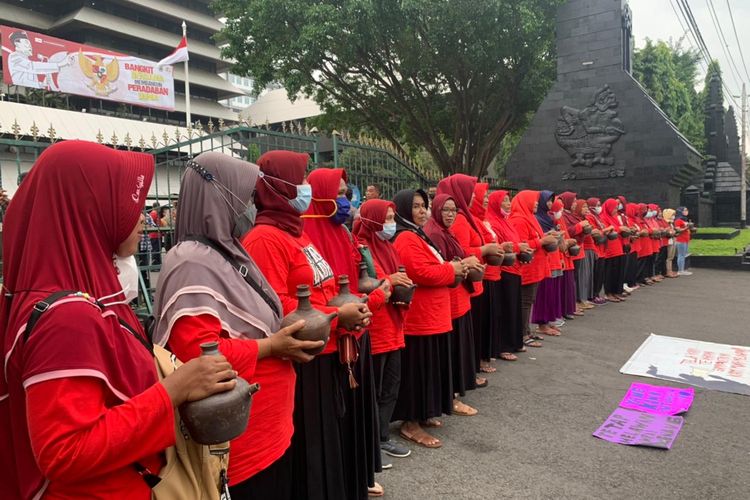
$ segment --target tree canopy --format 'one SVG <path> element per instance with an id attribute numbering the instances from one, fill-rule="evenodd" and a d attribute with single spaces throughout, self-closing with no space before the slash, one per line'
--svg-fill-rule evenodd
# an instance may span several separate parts
<path id="1" fill-rule="evenodd" d="M 504 137 L 524 126 L 528 112 L 536 110 L 555 76 L 554 27 L 556 8 L 561 0 L 399 0 L 216 0 L 214 6 L 228 19 L 221 36 L 228 42 L 223 54 L 236 62 L 233 72 L 253 77 L 259 89 L 272 82 L 282 82 L 291 98 L 302 93 L 312 96 L 326 111 L 359 116 L 365 124 L 399 148 L 424 148 L 445 174 L 463 172 L 482 176 L 500 151 Z"/>
<path id="2" fill-rule="evenodd" d="M 641 84 L 682 133 L 702 153 L 705 148 L 703 92 L 696 91 L 698 78 L 700 54 L 696 51 L 682 49 L 679 44 L 671 45 L 663 41 L 654 42 L 648 39 L 646 45 L 634 53 L 633 75 Z"/>

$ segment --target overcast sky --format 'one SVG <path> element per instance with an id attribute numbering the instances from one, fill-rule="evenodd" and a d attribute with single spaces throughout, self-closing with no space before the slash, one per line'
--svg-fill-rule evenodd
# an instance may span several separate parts
<path id="1" fill-rule="evenodd" d="M 741 95 L 741 87 L 743 80 L 750 94 L 750 79 L 743 64 L 740 54 L 740 47 L 744 56 L 748 74 L 750 71 L 750 31 L 747 24 L 750 20 L 750 0 L 729 0 L 739 40 L 739 47 L 735 37 L 726 0 L 687 0 L 704 40 L 712 57 L 718 60 L 722 69 L 724 80 L 731 93 L 737 96 Z M 636 48 L 642 47 L 645 43 L 646 38 L 678 41 L 684 33 L 675 11 L 680 12 L 676 0 L 628 0 L 633 14 L 633 30 L 636 41 Z M 733 68 L 723 49 L 723 44 L 712 20 L 709 4 L 712 4 L 728 46 L 724 47 L 732 56 L 739 72 L 736 76 Z M 738 96 L 735 111 L 739 120 L 741 100 Z M 690 43 L 696 44 L 688 34 L 683 43 L 688 48 Z M 725 96 L 725 105 L 729 104 Z M 684 19 L 680 18 L 686 28 Z"/>

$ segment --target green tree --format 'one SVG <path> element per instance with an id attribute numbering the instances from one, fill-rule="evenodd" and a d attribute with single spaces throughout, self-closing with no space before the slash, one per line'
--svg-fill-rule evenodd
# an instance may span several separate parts
<path id="1" fill-rule="evenodd" d="M 220 36 L 227 44 L 223 55 L 236 61 L 233 72 L 252 76 L 260 90 L 272 82 L 282 82 L 291 97 L 303 93 L 312 96 L 327 111 L 362 117 L 362 121 L 398 148 L 424 147 L 445 175 L 460 171 L 483 176 L 500 149 L 504 137 L 521 126 L 527 113 L 537 108 L 555 76 L 554 27 L 556 8 L 562 0 L 319 0 L 216 0 L 214 6 L 228 21 Z"/>
<path id="2" fill-rule="evenodd" d="M 635 77 L 688 140 L 700 151 L 705 150 L 703 93 L 697 92 L 695 88 L 698 81 L 698 63 L 701 57 L 697 51 L 681 49 L 680 44 L 672 45 L 662 41 L 653 42 L 648 39 L 645 47 L 635 52 L 633 71 Z"/>

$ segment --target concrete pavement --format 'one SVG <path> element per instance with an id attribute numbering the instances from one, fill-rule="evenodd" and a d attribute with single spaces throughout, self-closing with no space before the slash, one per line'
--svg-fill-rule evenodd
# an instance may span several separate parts
<path id="1" fill-rule="evenodd" d="M 443 417 L 444 427 L 434 432 L 445 443 L 441 449 L 430 450 L 414 445 L 411 457 L 393 460 L 393 467 L 376 478 L 385 487 L 387 499 L 488 499 L 493 498 L 600 499 L 662 498 L 667 499 L 750 499 L 750 397 L 696 388 L 696 398 L 673 448 L 669 451 L 618 445 L 594 438 L 591 434 L 616 407 L 632 381 L 666 385 L 678 384 L 620 374 L 619 369 L 650 333 L 739 345 L 750 345 L 750 274 L 699 269 L 690 277 L 682 277 L 636 291 L 628 302 L 598 307 L 564 326 L 563 337 L 546 340 L 542 349 L 531 349 L 515 362 L 495 362 L 499 372 L 489 375 L 490 387 L 471 392 L 464 400 L 481 411 L 476 417 Z"/>

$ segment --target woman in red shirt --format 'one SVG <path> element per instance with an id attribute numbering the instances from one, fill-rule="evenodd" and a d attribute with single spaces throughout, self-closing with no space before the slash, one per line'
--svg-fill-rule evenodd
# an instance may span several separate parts
<path id="1" fill-rule="evenodd" d="M 475 256 L 485 264 L 484 257 L 491 254 L 502 256 L 500 245 L 491 241 L 484 241 L 480 227 L 481 223 L 474 218 L 469 209 L 473 199 L 477 178 L 462 174 L 455 174 L 440 181 L 437 190 L 438 194 L 448 194 L 455 202 L 458 212 L 450 230 L 467 256 Z M 471 294 L 471 303 L 475 349 L 475 356 L 479 370 L 488 373 L 497 371 L 490 364 L 492 340 L 498 326 L 493 320 L 493 290 L 490 286 L 489 279 L 485 276 L 484 281 L 475 283 L 474 290 Z M 497 281 L 500 277 L 499 266 L 493 266 L 489 269 L 491 278 Z"/>
<path id="2" fill-rule="evenodd" d="M 605 256 L 605 281 L 604 286 L 606 299 L 611 302 L 621 302 L 625 300 L 622 295 L 623 291 L 624 275 L 624 254 L 622 241 L 622 237 L 618 234 L 617 238 L 607 241 Z M 623 223 L 618 214 L 618 207 L 621 202 L 616 199 L 611 198 L 604 201 L 601 218 L 603 222 L 606 226 L 611 226 L 619 233 L 628 229 Z"/>
<path id="3" fill-rule="evenodd" d="M 410 455 L 410 450 L 390 439 L 389 426 L 398 395 L 401 376 L 401 351 L 405 345 L 403 329 L 404 320 L 409 304 L 394 304 L 392 300 L 375 312 L 369 330 L 374 367 L 376 392 L 378 407 L 381 450 L 388 455 L 402 458 Z M 355 233 L 360 243 L 368 249 L 372 261 L 367 263 L 374 268 L 373 278 L 388 280 L 392 286 L 412 287 L 413 283 L 406 273 L 399 271 L 401 262 L 396 251 L 390 241 L 395 234 L 396 227 L 395 216 L 395 205 L 388 200 L 372 199 L 365 202 L 360 208 L 359 217 L 355 223 Z"/>
<path id="4" fill-rule="evenodd" d="M 291 474 L 278 480 L 277 488 L 286 488 L 281 482 L 289 483 L 292 492 L 285 498 L 303 499 L 350 498 L 351 482 L 362 494 L 362 487 L 351 472 L 352 463 L 347 452 L 347 421 L 343 412 L 345 391 L 349 391 L 346 374 L 337 356 L 337 341 L 340 328 L 353 329 L 364 324 L 371 315 L 364 304 L 349 304 L 336 308 L 325 305 L 337 294 L 333 270 L 304 231 L 301 216 L 310 207 L 311 193 L 304 179 L 309 158 L 306 154 L 283 151 L 269 151 L 257 160 L 263 176 L 256 186 L 255 201 L 258 211 L 255 227 L 241 240 L 243 245 L 280 299 L 285 316 L 297 308 L 297 286 L 307 285 L 311 293 L 310 301 L 315 308 L 325 313 L 338 312 L 338 317 L 332 322 L 330 337 L 322 353 L 309 363 L 294 365 L 296 384 L 287 389 L 287 397 L 293 400 L 292 422 L 294 431 L 288 453 L 291 457 Z"/>
<path id="5" fill-rule="evenodd" d="M 453 396 L 450 347 L 451 321 L 450 292 L 448 287 L 454 284 L 456 276 L 465 276 L 468 267 L 462 262 L 446 262 L 422 228 L 427 221 L 427 211 L 428 197 L 424 191 L 402 190 L 395 195 L 397 233 L 393 244 L 409 276 L 418 285 L 404 323 L 405 347 L 402 356 L 401 387 L 392 419 L 403 421 L 400 432 L 402 437 L 428 448 L 438 448 L 443 445 L 440 440 L 426 432 L 423 427 L 438 427 L 443 424 L 435 417 L 451 413 Z"/>
<path id="6" fill-rule="evenodd" d="M 580 248 L 580 252 L 575 256 L 570 256 L 573 266 L 574 287 L 575 287 L 574 297 L 576 313 L 580 313 L 584 310 L 593 308 L 594 306 L 587 303 L 588 291 L 589 287 L 585 285 L 582 281 L 589 278 L 591 273 L 586 258 L 585 249 L 584 251 L 586 237 L 592 238 L 584 232 L 590 225 L 581 213 L 580 208 L 585 205 L 585 200 L 577 200 L 576 193 L 570 192 L 564 192 L 559 197 L 563 204 L 563 215 L 562 219 L 565 223 L 569 238 L 575 239 L 576 243 Z"/>
<path id="7" fill-rule="evenodd" d="M 586 200 L 589 210 L 587 218 L 594 228 L 592 235 L 593 238 L 605 238 L 599 243 L 594 241 L 595 260 L 593 272 L 593 287 L 588 299 L 593 303 L 599 305 L 606 304 L 606 299 L 602 297 L 603 288 L 605 276 L 605 267 L 606 247 L 607 243 L 606 236 L 615 229 L 611 226 L 606 226 L 601 219 L 602 205 L 599 198 L 591 197 Z"/>
<path id="8" fill-rule="evenodd" d="M 178 358 L 186 360 L 200 356 L 202 343 L 216 341 L 220 350 L 245 380 L 259 383 L 262 389 L 254 398 L 246 432 L 233 440 L 228 474 L 230 491 L 241 498 L 266 498 L 270 495 L 285 496 L 283 489 L 277 489 L 276 480 L 291 475 L 291 459 L 286 453 L 291 441 L 294 376 L 291 360 L 306 362 L 313 358 L 301 350 L 323 346 L 321 342 L 302 342 L 290 336 L 303 325 L 299 324 L 280 330 L 283 312 L 280 300 L 238 240 L 251 223 L 246 214 L 260 172 L 256 165 L 216 152 L 207 152 L 190 161 L 180 187 L 180 215 L 176 228 L 177 243 L 165 257 L 155 297 L 156 342 L 162 345 L 168 344 Z M 248 271 L 244 278 L 234 267 L 239 264 Z M 256 284 L 256 289 L 247 282 L 248 278 Z"/>
<path id="9" fill-rule="evenodd" d="M 164 465 L 164 450 L 175 444 L 174 411 L 178 405 L 235 387 L 235 373 L 222 355 L 189 362 L 159 382 L 150 343 L 124 295 L 138 285 L 118 280 L 119 266 L 132 257 L 138 247 L 145 219 L 141 212 L 155 170 L 152 155 L 122 151 L 83 141 L 64 141 L 46 148 L 10 203 L 4 222 L 4 259 L 0 322 L 4 370 L 0 370 L 0 486 L 3 499 L 151 499 L 152 491 L 144 476 L 139 475 L 136 463 L 156 475 Z M 64 295 L 46 308 L 27 337 L 24 331 L 34 309 L 54 293 L 66 290 L 82 292 Z"/>
<path id="10" fill-rule="evenodd" d="M 628 203 L 626 206 L 626 214 L 628 218 L 628 227 L 637 234 L 629 237 L 630 245 L 630 253 L 626 255 L 625 284 L 632 290 L 639 288 L 639 271 L 641 271 L 643 266 L 641 259 L 644 249 L 643 245 L 644 241 L 640 236 L 640 232 L 642 231 L 643 221 L 641 217 L 639 204 L 635 203 Z"/>
<path id="11" fill-rule="evenodd" d="M 356 362 L 341 365 L 349 367 L 349 389 L 344 390 L 344 404 L 350 410 L 345 413 L 346 424 L 351 431 L 346 433 L 345 447 L 349 494 L 347 498 L 359 498 L 369 492 L 378 496 L 382 494 L 382 487 L 374 481 L 374 473 L 382 470 L 377 407 L 369 333 L 364 329 L 354 331 L 340 330 L 340 342 L 356 341 L 360 347 Z M 344 225 L 349 218 L 351 205 L 345 195 L 347 191 L 346 174 L 343 169 L 318 168 L 309 174 L 308 181 L 312 188 L 313 203 L 303 217 L 305 231 L 322 256 L 331 266 L 337 276 L 346 275 L 351 277 L 351 290 L 358 294 L 359 265 L 361 257 L 356 240 Z M 385 306 L 390 294 L 390 283 L 386 280 L 379 288 L 369 293 L 367 305 L 373 313 Z"/>
<path id="12" fill-rule="evenodd" d="M 499 326 L 501 359 L 511 359 L 506 355 L 516 352 L 522 352 L 526 350 L 523 337 L 524 333 L 521 304 L 521 267 L 529 264 L 522 264 L 518 257 L 512 265 L 504 265 L 501 269 L 500 291 L 496 300 L 495 307 L 500 310 L 497 313 L 500 318 Z M 509 242 L 513 243 L 513 252 L 520 254 L 533 252 L 526 242 L 521 240 L 520 236 L 515 228 L 508 220 L 511 213 L 511 202 L 508 192 L 504 190 L 494 191 L 489 195 L 486 221 L 499 241 Z"/>
<path id="13" fill-rule="evenodd" d="M 538 325 L 536 333 L 552 336 L 560 336 L 560 330 L 550 324 L 563 317 L 563 257 L 561 253 L 562 250 L 558 242 L 558 248 L 546 254 L 548 263 L 548 273 L 540 284 L 532 312 L 531 323 Z M 535 216 L 541 228 L 551 235 L 555 236 L 559 242 L 562 238 L 562 234 L 558 229 L 558 222 L 562 216 L 562 202 L 554 199 L 554 194 L 550 191 L 541 191 L 540 200 Z"/>
<path id="14" fill-rule="evenodd" d="M 511 213 L 509 219 L 519 235 L 520 240 L 526 242 L 534 252 L 534 257 L 530 263 L 521 267 L 521 291 L 522 323 L 524 330 L 524 341 L 526 345 L 533 347 L 541 347 L 541 343 L 535 341 L 540 338 L 532 338 L 529 321 L 532 308 L 535 302 L 539 283 L 549 274 L 549 263 L 542 245 L 555 242 L 556 236 L 549 234 L 545 234 L 535 216 L 539 203 L 540 195 L 538 191 L 525 190 L 518 193 L 511 202 Z"/>
<path id="15" fill-rule="evenodd" d="M 478 411 L 460 401 L 457 396 L 465 396 L 467 390 L 473 390 L 477 387 L 476 380 L 477 367 L 474 352 L 475 346 L 470 295 L 474 290 L 474 283 L 464 279 L 457 287 L 452 287 L 450 291 L 452 328 L 451 339 L 451 348 L 453 391 L 456 396 L 453 402 L 453 413 L 465 416 L 474 416 Z M 453 199 L 448 194 L 437 194 L 431 205 L 431 216 L 424 228 L 425 233 L 435 245 L 445 260 L 452 261 L 456 258 L 466 263 L 469 268 L 483 273 L 485 268 L 475 256 L 466 257 L 464 251 L 449 229 L 454 224 L 457 214 L 457 207 Z"/>

